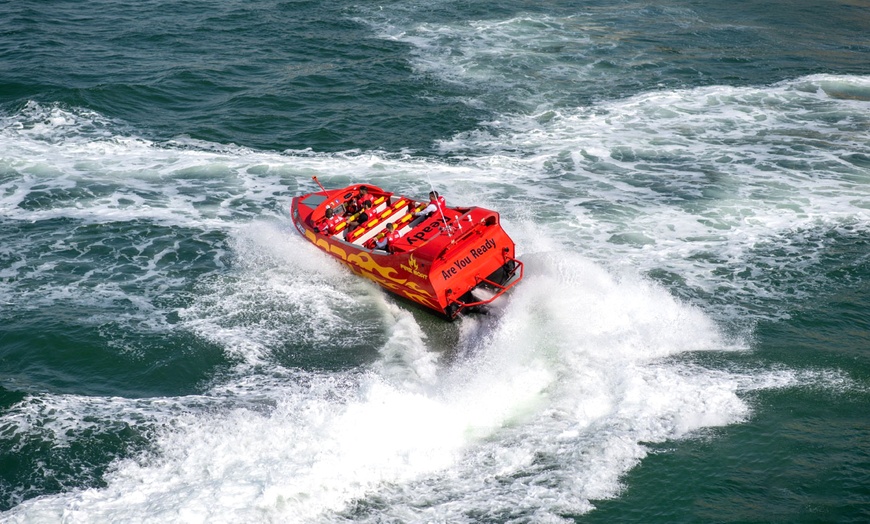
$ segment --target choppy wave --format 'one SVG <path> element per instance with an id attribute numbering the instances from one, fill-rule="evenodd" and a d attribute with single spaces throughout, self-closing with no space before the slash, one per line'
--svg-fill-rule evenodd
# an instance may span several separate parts
<path id="1" fill-rule="evenodd" d="M 24 400 L 2 417 L 3 433 L 62 446 L 86 432 L 107 433 L 120 423 L 152 439 L 146 453 L 116 462 L 104 478 L 108 486 L 26 501 L 7 515 L 14 521 L 63 517 L 71 521 L 197 519 L 224 521 L 252 518 L 306 520 L 444 519 L 464 522 L 469 511 L 499 519 L 509 507 L 514 516 L 538 518 L 588 511 L 591 501 L 619 494 L 621 476 L 646 455 L 646 444 L 680 437 L 702 428 L 737 422 L 748 416 L 749 407 L 740 395 L 759 388 L 792 387 L 800 381 L 826 382 L 830 378 L 814 375 L 799 377 L 787 370 L 762 374 L 725 372 L 669 360 L 683 352 L 738 349 L 743 343 L 727 340 L 700 310 L 678 302 L 657 286 L 630 276 L 617 278 L 575 255 L 529 257 L 530 279 L 493 318 L 465 320 L 458 359 L 446 367 L 433 360 L 425 336 L 409 312 L 385 303 L 380 306 L 385 322 L 384 356 L 365 371 L 318 373 L 281 370 L 257 347 L 235 343 L 241 339 L 275 347 L 268 330 L 252 331 L 212 312 L 206 317 L 223 327 L 210 335 L 243 358 L 238 369 L 202 396 L 136 400 L 37 395 Z M 215 298 L 227 309 L 243 312 L 248 308 L 231 293 Z M 374 492 L 387 505 L 376 510 L 355 504 Z M 401 359 L 388 358 L 395 344 L 401 347 Z M 318 293 L 328 295 L 329 286 L 313 281 Z M 330 315 L 310 315 L 326 324 Z M 337 344 L 340 339 L 318 341 L 320 345 Z M 282 293 L 276 288 L 259 300 Z M 293 264 L 290 254 L 278 257 Z"/>
<path id="2" fill-rule="evenodd" d="M 521 249 L 532 252 L 559 244 L 597 256 L 603 264 L 617 260 L 679 286 L 684 297 L 700 294 L 705 300 L 744 304 L 756 314 L 771 315 L 771 308 L 753 305 L 753 297 L 778 296 L 777 283 L 787 278 L 796 299 L 825 284 L 814 270 L 837 245 L 867 233 L 867 160 L 870 156 L 865 94 L 870 90 L 870 80 L 857 77 L 814 76 L 759 88 L 714 87 L 652 93 L 574 110 L 551 110 L 538 115 L 505 117 L 497 136 L 487 132 L 458 135 L 441 148 L 462 161 L 443 162 L 375 152 L 338 154 L 268 153 L 179 141 L 159 145 L 135 137 L 106 135 L 102 119 L 32 104 L 18 116 L 8 117 L 2 133 L 7 174 L 0 183 L 0 194 L 7 219 L 38 221 L 71 219 L 85 223 L 141 222 L 143 228 L 155 223 L 169 228 L 203 230 L 223 235 L 258 216 L 283 217 L 288 199 L 313 173 L 335 185 L 362 179 L 414 194 L 425 192 L 430 181 L 451 196 L 475 191 L 481 204 L 500 208 L 506 221 L 522 234 Z M 12 260 L 8 277 L 24 262 Z M 13 238 L 6 249 L 20 253 Z"/>
<path id="3" fill-rule="evenodd" d="M 213 308 L 244 314 L 249 307 L 232 292 L 203 298 L 211 327 L 202 331 L 240 358 L 237 368 L 198 396 L 138 400 L 34 394 L 11 408 L 0 420 L 3 433 L 13 441 L 38 441 L 60 448 L 88 433 L 108 434 L 121 427 L 150 441 L 140 453 L 116 460 L 102 478 L 106 486 L 25 501 L 6 515 L 8 520 L 24 522 L 63 518 L 71 522 L 105 520 L 159 521 L 192 519 L 225 522 L 248 519 L 318 521 L 379 521 L 383 519 L 470 521 L 470 517 L 550 519 L 591 510 L 594 501 L 618 495 L 622 487 L 619 479 L 648 453 L 648 444 L 682 438 L 699 430 L 743 421 L 752 411 L 744 396 L 756 390 L 813 385 L 830 389 L 833 378 L 848 385 L 850 379 L 824 372 L 720 370 L 681 360 L 680 356 L 693 352 L 740 350 L 745 342 L 728 338 L 700 309 L 677 301 L 661 287 L 631 275 L 616 277 L 576 254 L 560 253 L 528 257 L 529 281 L 490 317 L 463 319 L 458 354 L 450 363 L 438 359 L 411 313 L 374 294 L 383 317 L 381 357 L 358 369 L 326 372 L 295 371 L 276 364 L 282 356 L 267 352 L 277 344 L 268 325 L 238 323 Z M 272 290 L 254 288 L 254 296 L 264 306 L 282 294 L 280 275 L 270 277 Z M 280 263 L 311 263 L 279 250 L 274 263 L 253 263 L 252 274 Z M 317 278 L 338 276 L 328 268 L 313 270 L 315 291 L 331 300 L 330 284 L 318 284 Z M 341 336 L 310 342 L 309 351 L 341 343 Z M 313 311 L 311 317 L 326 325 L 332 314 Z"/>
<path id="4" fill-rule="evenodd" d="M 818 270 L 842 244 L 858 243 L 868 228 L 868 165 L 870 138 L 867 111 L 870 92 L 870 78 L 821 75 L 799 79 L 765 87 L 739 88 L 722 86 L 652 93 L 570 111 L 551 110 L 537 115 L 505 118 L 497 136 L 485 132 L 459 135 L 442 147 L 451 152 L 489 151 L 468 161 L 481 167 L 494 165 L 513 174 L 519 188 L 511 198 L 517 208 L 531 202 L 535 219 L 567 234 L 564 240 L 581 250 L 593 245 L 604 261 L 623 260 L 633 267 L 684 281 L 714 302 L 717 294 L 727 303 L 753 304 L 753 297 L 780 296 L 776 285 L 785 279 L 793 289 L 792 298 L 804 298 L 825 285 Z M 842 261 L 856 264 L 861 258 Z"/>
<path id="5" fill-rule="evenodd" d="M 381 27 L 385 36 L 415 45 L 415 70 L 470 87 L 467 103 L 507 109 L 477 130 L 438 143 L 441 157 L 364 150 L 328 154 L 309 151 L 268 152 L 180 137 L 160 143 L 94 111 L 34 101 L 0 118 L 0 322 L 42 317 L 58 330 L 94 325 L 112 348 L 158 366 L 158 347 L 133 335 L 158 335 L 190 353 L 207 346 L 220 353 L 221 361 L 190 387 L 199 392 L 129 397 L 63 394 L 30 386 L 0 417 L 5 452 L 49 448 L 74 469 L 40 497 L 20 486 L 9 497 L 18 505 L 1 517 L 7 521 L 184 520 L 404 521 L 553 520 L 593 509 L 595 501 L 620 495 L 623 476 L 648 455 L 650 446 L 751 418 L 753 392 L 779 388 L 861 388 L 837 370 L 750 369 L 699 363 L 696 354 L 732 354 L 750 349 L 752 321 L 783 319 L 807 300 L 842 285 L 825 268 L 866 264 L 870 181 L 870 78 L 820 74 L 759 86 L 658 87 L 591 100 L 556 94 L 584 70 L 587 83 L 606 76 L 608 32 L 582 16 L 560 18 L 515 18 L 455 26 Z M 285 211 L 291 195 L 313 188 L 311 174 L 333 187 L 360 180 L 419 196 L 433 184 L 453 202 L 498 208 L 527 265 L 527 280 L 486 317 L 471 317 L 447 329 L 395 304 L 372 285 L 358 281 L 291 233 Z M 76 446 L 93 438 L 122 443 L 113 454 L 92 458 Z M 500 105 L 493 100 L 519 88 L 529 99 Z M 51 464 L 36 464 L 32 483 L 56 474 Z M 683 24 L 707 25 L 687 12 L 669 13 Z M 598 46 L 583 63 L 565 63 L 588 46 Z M 549 37 L 526 49 L 541 30 Z"/>

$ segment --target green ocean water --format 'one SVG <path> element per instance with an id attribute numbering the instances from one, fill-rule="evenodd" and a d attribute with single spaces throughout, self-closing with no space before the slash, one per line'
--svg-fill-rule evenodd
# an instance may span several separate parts
<path id="1" fill-rule="evenodd" d="M 870 513 L 870 2 L 485 2 L 149 1 L 0 1 L 0 522 L 867 522 Z M 295 234 L 287 212 L 291 197 L 314 189 L 313 174 L 330 188 L 363 181 L 417 197 L 436 187 L 454 204 L 497 209 L 526 266 L 526 279 L 488 313 L 448 323 L 398 302 L 338 266 Z"/>

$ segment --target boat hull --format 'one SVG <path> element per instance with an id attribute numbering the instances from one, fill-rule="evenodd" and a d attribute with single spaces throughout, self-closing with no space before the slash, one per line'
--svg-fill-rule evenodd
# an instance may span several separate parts
<path id="1" fill-rule="evenodd" d="M 327 207 L 341 210 L 359 193 L 359 185 L 344 188 L 313 193 L 294 198 L 291 204 L 291 217 L 298 232 L 321 250 L 345 264 L 355 273 L 376 283 L 386 290 L 448 318 L 454 318 L 464 311 L 493 301 L 522 279 L 523 265 L 515 257 L 515 244 L 500 225 L 498 213 L 478 207 L 448 208 L 417 223 L 412 223 L 410 210 L 421 208 L 422 204 L 367 185 L 378 204 L 373 219 L 355 230 L 347 238 L 343 232 L 323 232 L 320 223 Z M 402 235 L 392 246 L 392 252 L 372 248 L 372 243 L 388 222 L 394 223 Z M 476 298 L 473 291 L 486 286 L 494 293 L 487 299 Z"/>

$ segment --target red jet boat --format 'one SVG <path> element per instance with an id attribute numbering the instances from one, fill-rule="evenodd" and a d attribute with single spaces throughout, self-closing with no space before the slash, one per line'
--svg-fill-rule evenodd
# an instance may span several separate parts
<path id="1" fill-rule="evenodd" d="M 375 282 L 388 291 L 452 319 L 461 313 L 492 302 L 518 283 L 523 278 L 523 264 L 515 258 L 515 244 L 501 227 L 498 213 L 479 207 L 454 207 L 438 206 L 438 210 L 420 221 L 413 216 L 428 205 L 368 184 L 356 184 L 340 189 L 329 189 L 294 197 L 291 204 L 291 217 L 298 232 L 325 252 L 341 261 L 356 273 Z M 366 188 L 372 205 L 366 210 L 368 219 L 361 223 L 356 208 L 362 186 Z M 375 247 L 387 232 L 387 224 L 392 224 L 398 235 L 385 250 Z M 471 292 L 485 287 L 489 292 L 480 298 Z M 327 208 L 334 217 L 327 226 Z M 355 223 L 359 224 L 348 233 Z"/>

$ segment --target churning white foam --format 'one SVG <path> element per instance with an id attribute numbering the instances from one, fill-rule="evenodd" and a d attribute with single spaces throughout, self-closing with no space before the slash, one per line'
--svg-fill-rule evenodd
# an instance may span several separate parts
<path id="1" fill-rule="evenodd" d="M 614 75 L 633 75 L 632 64 L 643 70 L 656 59 L 641 52 L 636 65 L 627 55 L 607 51 L 623 44 L 618 28 L 629 18 L 640 24 L 649 13 L 642 7 L 567 12 L 563 15 L 509 12 L 503 17 L 476 20 L 417 22 L 413 2 L 392 5 L 389 18 L 371 12 L 369 21 L 382 38 L 401 41 L 412 46 L 410 62 L 417 71 L 468 87 L 470 105 L 486 107 L 500 113 L 481 127 L 440 142 L 444 154 L 463 157 L 463 165 L 489 184 L 481 198 L 511 218 L 533 222 L 573 250 L 594 252 L 602 264 L 623 263 L 646 272 L 655 271 L 728 309 L 740 302 L 740 314 L 752 318 L 778 318 L 780 311 L 761 302 L 783 298 L 779 285 L 786 280 L 789 298 L 804 299 L 825 283 L 818 276 L 819 260 L 806 254 L 808 244 L 821 254 L 837 236 L 861 234 L 870 230 L 868 170 L 870 163 L 870 76 L 812 75 L 763 86 L 712 86 L 672 90 L 653 85 L 655 76 L 631 78 L 650 85 L 650 91 L 632 96 L 588 86 L 620 81 Z M 692 10 L 662 7 L 670 23 L 706 31 L 724 27 L 719 22 L 700 20 Z M 618 54 L 619 67 L 598 67 Z M 449 184 L 446 189 L 466 189 L 462 184 Z M 595 100 L 582 98 L 584 93 L 594 93 Z M 621 24 L 601 24 L 618 18 Z"/>
<path id="2" fill-rule="evenodd" d="M 412 314 L 375 293 L 383 319 L 381 357 L 365 367 L 349 371 L 319 372 L 293 370 L 277 365 L 267 350 L 276 343 L 254 326 L 229 322 L 218 313 L 200 315 L 231 334 L 211 338 L 241 357 L 237 369 L 200 396 L 132 401 L 46 396 L 26 400 L 2 421 L 9 426 L 61 407 L 69 414 L 53 432 L 59 436 L 82 425 L 124 417 L 132 425 L 152 424 L 154 428 L 153 448 L 144 455 L 116 462 L 105 478 L 108 487 L 47 496 L 25 502 L 3 516 L 12 522 L 36 522 L 62 518 L 71 523 L 97 520 L 210 522 L 257 521 L 333 522 L 345 519 L 470 522 L 470 515 L 511 515 L 543 521 L 557 520 L 559 514 L 588 512 L 595 500 L 619 495 L 621 477 L 647 454 L 646 444 L 685 437 L 701 429 L 745 420 L 751 409 L 741 395 L 756 389 L 794 386 L 799 378 L 787 370 L 753 374 L 709 369 L 681 360 L 687 352 L 741 349 L 744 343 L 726 338 L 699 309 L 674 299 L 661 287 L 632 275 L 614 275 L 577 254 L 563 252 L 527 256 L 528 279 L 489 315 L 460 321 L 458 355 L 447 363 L 427 347 L 427 336 Z M 276 231 L 260 230 L 248 246 L 236 248 L 247 272 L 264 274 L 264 268 L 277 268 L 276 261 L 308 268 L 318 294 L 339 293 L 315 281 L 344 278 L 336 267 L 313 267 L 305 250 L 274 247 Z M 260 305 L 287 292 L 276 283 L 294 274 L 265 274 L 253 293 Z M 228 303 L 242 299 L 229 288 Z M 255 348 L 238 343 L 244 339 L 258 341 Z M 314 314 L 325 323 L 331 316 Z"/>
<path id="3" fill-rule="evenodd" d="M 165 331 L 176 328 L 161 319 L 182 313 L 189 327 L 207 338 L 231 335 L 206 317 L 229 319 L 258 311 L 263 321 L 256 339 L 266 343 L 266 332 L 276 333 L 272 340 L 288 335 L 331 337 L 324 319 L 339 320 L 328 305 L 343 302 L 348 308 L 361 305 L 347 298 L 344 290 L 317 287 L 329 278 L 307 283 L 303 276 L 291 276 L 278 264 L 265 268 L 272 280 L 260 281 L 227 271 L 227 261 L 244 266 L 247 258 L 268 256 L 246 247 L 259 241 L 284 247 L 282 255 L 307 252 L 301 241 L 289 233 L 288 208 L 292 195 L 316 188 L 310 176 L 315 175 L 332 187 L 362 180 L 420 195 L 427 191 L 426 175 L 439 164 L 402 155 L 361 154 L 317 154 L 309 152 L 270 153 L 181 139 L 163 143 L 152 142 L 93 112 L 31 102 L 18 112 L 0 117 L 0 209 L 6 226 L 0 230 L 0 254 L 5 262 L 0 269 L 0 315 L 5 305 L 34 310 L 65 302 L 77 310 L 93 312 L 85 323 L 122 325 L 124 329 Z M 198 302 L 178 310 L 164 299 L 170 293 L 184 296 L 194 286 L 203 294 Z M 312 267 L 321 265 L 317 254 L 308 263 L 296 257 L 298 275 L 307 275 Z M 219 295 L 231 292 L 239 307 L 234 309 Z M 460 166 L 444 166 L 444 173 L 468 172 Z M 268 308 L 256 301 L 269 295 Z M 269 219 L 283 222 L 285 229 L 269 223 Z M 287 292 L 282 295 L 271 293 L 279 286 Z M 295 330 L 275 329 L 285 325 L 295 325 Z M 309 311 L 299 311 L 300 303 L 308 304 Z M 131 304 L 125 312 L 117 309 L 125 303 Z M 261 285 L 264 293 L 253 293 Z"/>
<path id="4" fill-rule="evenodd" d="M 870 174 L 870 121 L 866 107 L 870 96 L 870 78 L 818 75 L 761 87 L 710 87 L 649 93 L 585 108 L 550 110 L 536 115 L 504 117 L 497 136 L 482 132 L 461 134 L 443 144 L 444 150 L 455 153 L 473 151 L 479 154 L 467 158 L 467 165 L 502 173 L 515 181 L 514 189 L 492 205 L 519 221 L 520 245 L 538 242 L 537 237 L 556 237 L 572 251 L 585 252 L 601 263 L 661 274 L 728 308 L 740 304 L 744 315 L 776 318 L 779 307 L 760 307 L 765 300 L 806 297 L 825 283 L 819 272 L 820 258 L 836 239 L 870 231 Z"/>
<path id="5" fill-rule="evenodd" d="M 103 487 L 30 499 L 2 516 L 5 521 L 147 521 L 224 522 L 244 520 L 325 522 L 342 520 L 469 521 L 468 515 L 517 516 L 542 521 L 591 510 L 594 500 L 618 495 L 621 477 L 648 453 L 645 443 L 685 437 L 700 429 L 737 422 L 751 414 L 743 394 L 758 388 L 789 387 L 814 377 L 796 377 L 788 370 L 759 373 L 728 372 L 687 364 L 679 358 L 687 352 L 740 349 L 745 344 L 725 337 L 705 313 L 631 271 L 607 272 L 599 260 L 631 252 L 606 241 L 590 241 L 600 252 L 585 254 L 575 230 L 600 228 L 605 235 L 613 222 L 580 216 L 560 219 L 564 203 L 546 203 L 550 192 L 564 192 L 567 183 L 535 175 L 551 151 L 575 147 L 552 140 L 530 141 L 542 155 L 524 158 L 498 152 L 452 165 L 382 155 L 267 155 L 239 150 L 231 152 L 189 151 L 139 143 L 90 158 L 61 138 L 46 152 L 62 166 L 63 177 L 39 177 L 26 155 L 14 160 L 24 176 L 3 190 L 15 220 L 44 219 L 46 213 L 94 222 L 141 219 L 147 207 L 159 209 L 145 219 L 205 234 L 218 231 L 225 237 L 229 269 L 207 273 L 193 288 L 195 299 L 180 310 L 172 329 L 184 329 L 221 347 L 236 365 L 200 396 L 137 400 L 44 395 L 30 396 L 2 417 L 5 430 L 41 437 L 59 446 L 82 431 L 97 431 L 119 421 L 152 435 L 148 453 L 114 463 Z M 311 174 L 339 171 L 336 180 L 367 179 L 414 193 L 429 172 L 454 202 L 473 189 L 482 203 L 500 210 L 527 263 L 527 280 L 487 316 L 460 321 L 456 356 L 448 360 L 430 348 L 425 328 L 371 285 L 358 280 L 292 233 L 284 215 L 287 176 L 295 187 Z M 361 337 L 378 340 L 376 359 L 353 371 L 298 371 L 282 366 L 278 352 L 286 340 L 301 341 L 308 351 L 349 347 Z M 81 182 L 122 180 L 113 190 L 137 198 L 104 197 L 38 211 L 20 205 L 42 185 L 70 191 Z M 179 275 L 160 265 L 168 248 L 149 249 L 141 238 L 142 272 L 165 284 Z M 624 221 L 661 218 L 664 208 L 634 196 Z M 591 180 L 601 199 L 638 194 L 624 181 Z M 111 154 L 124 169 L 75 168 L 83 158 L 98 159 Z M 72 291 L 74 301 L 99 300 L 100 291 L 83 285 Z M 23 264 L 4 269 L 11 276 L 40 279 Z M 198 204 L 201 194 L 213 191 L 225 195 L 213 204 Z M 644 253 L 654 257 L 664 242 L 662 234 Z M 102 288 L 105 293 L 125 293 L 121 288 Z"/>
<path id="6" fill-rule="evenodd" d="M 114 463 L 103 487 L 28 500 L 1 517 L 12 522 L 175 521 L 471 521 L 469 515 L 546 521 L 592 509 L 595 500 L 619 495 L 621 477 L 647 455 L 647 445 L 744 420 L 752 411 L 743 395 L 754 390 L 829 382 L 829 373 L 798 375 L 789 370 L 727 371 L 685 362 L 687 352 L 742 350 L 746 343 L 726 337 L 708 313 L 636 275 L 663 267 L 701 289 L 740 288 L 737 297 L 776 290 L 759 281 L 732 277 L 758 268 L 751 249 L 794 231 L 850 221 L 856 228 L 867 228 L 866 171 L 855 167 L 868 154 L 862 100 L 829 93 L 863 91 L 866 80 L 814 77 L 763 88 L 713 88 L 648 94 L 596 107 L 504 119 L 498 140 L 482 132 L 457 136 L 444 150 L 476 153 L 453 164 L 380 154 L 268 154 L 233 148 L 211 150 L 187 144 L 157 144 L 113 132 L 95 116 L 34 105 L 35 118 L 6 126 L 0 133 L 4 168 L 20 173 L 0 186 L 6 219 L 27 222 L 59 217 L 90 223 L 138 221 L 225 236 L 233 267 L 208 274 L 194 286 L 195 299 L 180 310 L 178 326 L 221 347 L 236 365 L 200 396 L 163 399 L 130 400 L 31 395 L 4 415 L 0 424 L 10 434 L 44 432 L 44 439 L 63 446 L 68 437 L 119 420 L 154 433 L 149 453 Z M 349 274 L 275 221 L 311 174 L 334 173 L 331 186 L 354 180 L 369 180 L 403 192 L 423 194 L 429 172 L 452 201 L 498 208 L 527 265 L 527 279 L 487 317 L 464 319 L 458 326 L 457 356 L 448 362 L 430 348 L 425 328 L 408 312 Z M 302 341 L 311 351 L 350 344 L 364 336 L 377 341 L 378 358 L 352 371 L 297 371 L 284 366 L 276 354 L 286 340 Z M 50 283 L 39 291 L 54 301 L 69 292 L 80 302 L 116 299 L 121 287 L 52 289 Z M 38 281 L 53 268 L 23 262 L 2 268 L 6 282 Z M 159 263 L 164 249 L 142 260 L 141 270 L 166 284 L 172 276 Z M 721 195 L 704 194 L 707 177 L 721 177 Z M 9 301 L 27 296 L 16 284 L 4 284 Z M 367 321 L 363 333 L 346 327 L 348 318 Z M 54 205 L 38 206 L 38 195 L 51 193 Z M 808 172 L 788 167 L 795 158 L 813 168 Z M 147 300 L 138 304 L 147 318 L 155 313 Z M 473 190 L 477 202 L 461 202 Z"/>

